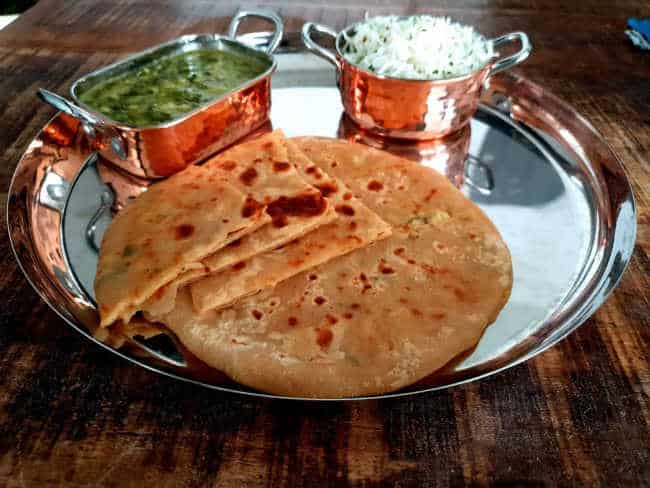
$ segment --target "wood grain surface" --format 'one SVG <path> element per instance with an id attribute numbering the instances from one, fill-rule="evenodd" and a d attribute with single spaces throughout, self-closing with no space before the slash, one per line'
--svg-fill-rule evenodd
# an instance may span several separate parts
<path id="1" fill-rule="evenodd" d="M 634 49 L 623 35 L 627 16 L 650 16 L 648 0 L 586 0 L 571 2 L 556 0 L 439 1 L 435 3 L 407 0 L 296 2 L 279 0 L 267 3 L 285 16 L 288 30 L 297 30 L 305 20 L 319 21 L 338 28 L 361 18 L 365 10 L 373 14 L 422 12 L 451 15 L 491 35 L 521 29 L 531 36 L 535 52 L 520 70 L 570 103 L 591 120 L 621 159 L 633 184 L 639 210 L 638 240 L 633 260 L 618 289 L 602 308 L 574 334 L 535 359 L 496 376 L 450 390 L 405 399 L 322 405 L 250 399 L 207 391 L 149 373 L 93 346 L 66 326 L 37 296 L 16 266 L 5 231 L 4 211 L 0 248 L 0 486 L 333 486 L 641 486 L 650 484 L 649 378 L 650 312 L 650 53 Z M 210 0 L 178 1 L 146 0 L 42 1 L 0 33 L 0 197 L 4 206 L 11 176 L 22 151 L 54 112 L 36 99 L 35 88 L 44 87 L 64 93 L 73 79 L 122 55 L 189 32 L 222 31 L 238 5 Z"/>

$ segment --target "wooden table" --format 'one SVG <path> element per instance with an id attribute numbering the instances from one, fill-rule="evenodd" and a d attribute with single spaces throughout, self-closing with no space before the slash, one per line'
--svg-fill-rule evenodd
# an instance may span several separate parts
<path id="1" fill-rule="evenodd" d="M 276 0 L 269 3 L 285 17 L 289 30 L 297 30 L 306 19 L 340 27 L 361 18 L 365 9 L 373 14 L 422 12 L 453 15 L 490 35 L 516 30 L 528 32 L 536 48 L 521 71 L 571 103 L 592 121 L 622 160 L 633 183 L 639 209 L 638 243 L 632 262 L 618 289 L 598 313 L 575 333 L 537 358 L 496 376 L 454 389 L 400 400 L 315 405 L 244 398 L 209 391 L 172 381 L 131 365 L 87 342 L 63 323 L 35 294 L 16 266 L 4 228 L 0 246 L 0 486 L 122 486 L 269 485 L 450 486 L 495 484 L 499 486 L 636 486 L 650 483 L 649 387 L 650 303 L 650 54 L 632 48 L 623 35 L 626 17 L 649 14 L 645 0 L 626 0 L 614 9 L 608 0 L 583 0 L 577 3 L 547 0 L 446 1 L 433 8 L 425 1 L 358 1 L 328 0 L 320 5 Z M 188 32 L 223 31 L 236 6 L 208 0 L 70 1 L 44 0 L 0 33 L 0 195 L 4 206 L 11 174 L 24 148 L 54 112 L 36 99 L 35 89 L 42 86 L 62 93 L 80 75 L 125 54 Z"/>

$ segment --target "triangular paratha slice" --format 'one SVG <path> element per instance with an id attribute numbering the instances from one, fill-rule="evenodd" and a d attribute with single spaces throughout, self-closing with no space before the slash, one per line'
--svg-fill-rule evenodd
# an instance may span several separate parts
<path id="1" fill-rule="evenodd" d="M 98 267 L 94 285 L 99 309 L 101 326 L 107 326 L 121 318 L 125 323 L 138 310 L 138 306 L 160 287 L 184 271 L 200 266 L 200 259 L 268 222 L 263 206 L 251 207 L 244 194 L 220 178 L 197 167 L 191 167 L 164 181 L 156 184 L 137 198 L 115 217 L 104 235 L 100 249 Z"/>
<path id="2" fill-rule="evenodd" d="M 299 168 L 297 163 L 288 154 L 287 143 L 279 130 L 258 140 L 256 144 L 241 144 L 208 161 L 203 167 L 223 176 L 238 175 L 232 180 L 234 186 L 256 202 L 264 202 L 265 210 L 270 222 L 202 259 L 200 266 L 180 274 L 176 278 L 162 286 L 144 302 L 141 309 L 152 321 L 172 310 L 178 288 L 202 276 L 227 268 L 251 257 L 277 247 L 302 236 L 323 225 L 333 221 L 338 217 L 334 207 L 319 188 L 309 183 L 313 178 Z M 273 143 L 273 150 L 265 158 L 258 149 L 263 149 L 268 143 Z"/>
<path id="3" fill-rule="evenodd" d="M 285 139 L 281 132 L 276 131 L 228 150 L 200 167 L 191 167 L 153 186 L 118 214 L 106 231 L 100 251 L 98 270 L 95 285 L 102 326 L 107 326 L 120 318 L 125 324 L 146 303 L 152 310 L 159 306 L 156 297 L 166 295 L 159 290 L 180 277 L 180 284 L 188 280 L 187 272 L 193 277 L 206 267 L 201 260 L 267 224 L 274 225 L 276 239 L 271 245 L 289 240 L 334 218 L 335 214 L 319 190 L 311 185 L 289 164 Z M 309 201 L 309 214 L 301 214 L 299 219 L 279 221 L 273 213 L 274 205 L 284 199 Z"/>
<path id="4" fill-rule="evenodd" d="M 390 226 L 354 196 L 341 181 L 331 177 L 321 168 L 315 165 L 289 139 L 288 146 L 290 159 L 294 161 L 302 175 L 311 180 L 332 203 L 340 217 L 332 223 L 322 226 L 300 238 L 274 250 L 256 255 L 247 260 L 238 262 L 226 269 L 195 281 L 189 285 L 194 305 L 199 312 L 226 307 L 240 298 L 254 294 L 266 288 L 274 286 L 294 275 L 383 238 L 388 237 L 391 233 Z"/>

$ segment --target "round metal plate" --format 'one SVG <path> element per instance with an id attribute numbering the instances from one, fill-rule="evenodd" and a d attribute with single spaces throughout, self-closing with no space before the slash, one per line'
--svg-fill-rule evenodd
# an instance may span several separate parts
<path id="1" fill-rule="evenodd" d="M 492 374 L 530 358 L 559 341 L 586 320 L 602 304 L 621 277 L 633 251 L 636 228 L 635 206 L 631 189 L 620 163 L 591 125 L 568 106 L 525 78 L 505 73 L 491 79 L 470 128 L 446 140 L 420 144 L 390 143 L 359 131 L 343 117 L 333 69 L 328 64 L 296 47 L 295 37 L 277 53 L 279 68 L 273 79 L 272 125 L 290 136 L 307 135 L 339 137 L 384 148 L 443 172 L 486 212 L 498 228 L 512 253 L 514 276 L 512 296 L 495 323 L 489 326 L 476 349 L 444 370 L 408 388 L 383 397 L 393 397 L 444 388 Z M 148 369 L 220 390 L 269 397 L 187 364 L 187 355 L 178 344 L 142 343 L 118 352 L 91 337 L 97 323 L 92 284 L 97 260 L 97 245 L 111 217 L 110 205 L 121 205 L 144 189 L 147 184 L 119 173 L 92 154 L 81 131 L 62 116 L 56 116 L 34 140 L 17 166 L 10 190 L 7 212 L 8 228 L 17 261 L 38 293 L 63 319 L 89 339 Z"/>

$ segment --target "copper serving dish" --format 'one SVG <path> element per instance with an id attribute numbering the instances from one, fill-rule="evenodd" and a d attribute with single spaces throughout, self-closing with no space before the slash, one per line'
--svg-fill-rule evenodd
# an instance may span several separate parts
<path id="1" fill-rule="evenodd" d="M 513 32 L 488 41 L 496 48 L 511 41 L 519 40 L 522 48 L 513 55 L 498 59 L 494 58 L 479 70 L 464 76 L 439 80 L 402 79 L 374 74 L 351 63 L 344 57 L 345 35 L 352 36 L 359 23 L 349 26 L 339 33 L 326 26 L 313 23 L 305 23 L 302 30 L 302 38 L 306 47 L 335 66 L 337 70 L 337 80 L 344 108 L 350 119 L 363 128 L 386 137 L 414 140 L 424 140 L 442 137 L 459 129 L 467 124 L 476 110 L 486 80 L 492 75 L 510 68 L 524 61 L 531 52 L 532 47 L 527 35 L 522 32 Z M 314 31 L 334 38 L 336 53 L 322 47 L 311 38 Z"/>
<path id="2" fill-rule="evenodd" d="M 94 147 L 103 157 L 132 175 L 145 178 L 157 178 L 169 176 L 231 144 L 265 123 L 269 118 L 271 100 L 270 89 L 270 78 L 278 65 L 272 55 L 283 37 L 283 26 L 281 18 L 272 11 L 262 10 L 239 11 L 233 18 L 226 36 L 210 34 L 186 35 L 140 52 L 121 61 L 93 72 L 75 81 L 71 88 L 71 101 L 46 90 L 40 90 L 39 95 L 48 103 L 77 119 L 91 140 Z M 134 67 L 173 53 L 193 51 L 200 48 L 223 50 L 257 58 L 267 63 L 268 67 L 265 72 L 234 90 L 180 117 L 161 124 L 144 127 L 136 127 L 119 123 L 83 104 L 77 96 L 90 86 L 127 71 Z M 248 17 L 257 17 L 271 21 L 276 28 L 263 53 L 234 39 L 242 21 Z"/>

